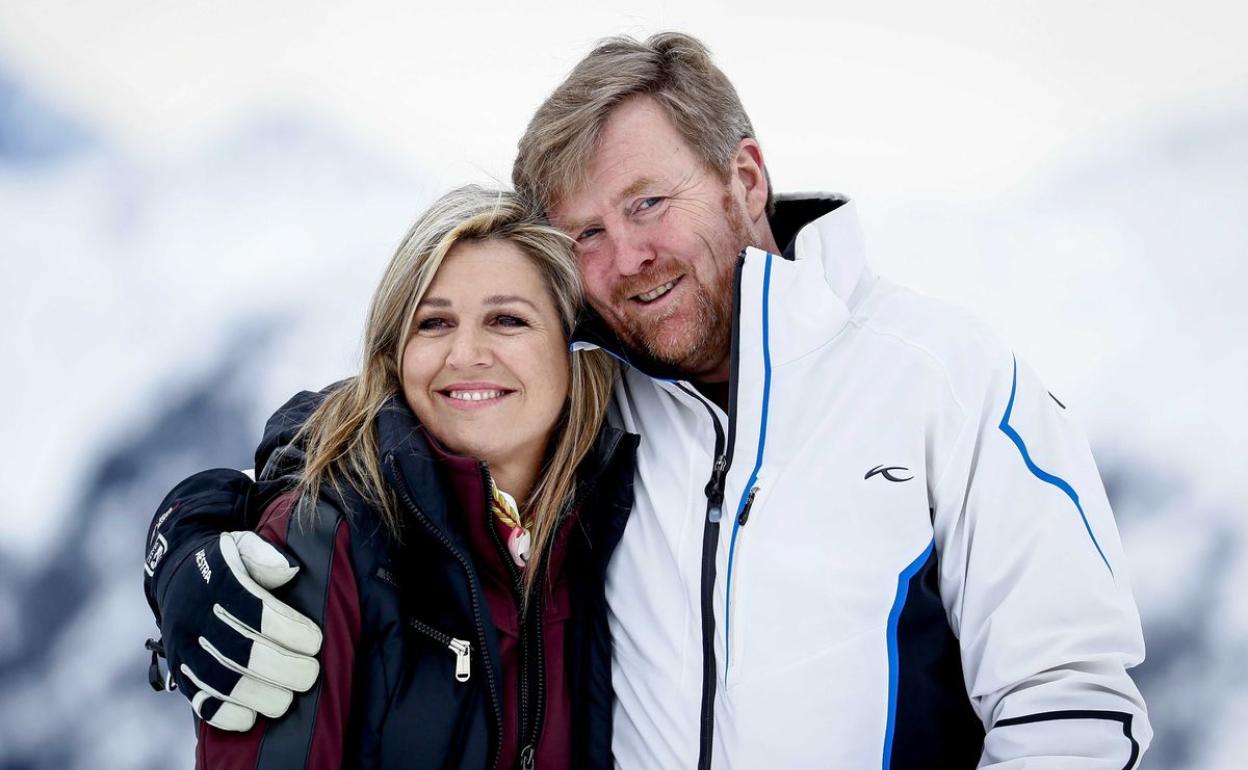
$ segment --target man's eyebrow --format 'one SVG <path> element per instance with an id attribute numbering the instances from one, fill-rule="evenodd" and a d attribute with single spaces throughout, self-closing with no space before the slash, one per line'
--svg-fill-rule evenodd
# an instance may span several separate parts
<path id="1" fill-rule="evenodd" d="M 652 177 L 639 177 L 630 184 L 614 197 L 613 204 L 617 205 L 624 200 L 658 184 L 657 180 Z M 566 233 L 575 234 L 586 227 L 596 218 L 588 217 L 567 220 L 555 223 L 559 229 Z"/>
<path id="2" fill-rule="evenodd" d="M 617 195 L 615 200 L 617 203 L 627 198 L 631 197 L 656 184 L 656 180 L 650 177 L 640 177 L 634 181 L 627 187 Z"/>

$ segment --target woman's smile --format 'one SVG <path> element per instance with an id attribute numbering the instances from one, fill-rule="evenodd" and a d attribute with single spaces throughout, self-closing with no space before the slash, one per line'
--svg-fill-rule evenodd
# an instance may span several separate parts
<path id="1" fill-rule="evenodd" d="M 471 411 L 499 405 L 503 400 L 516 393 L 516 390 L 491 383 L 477 382 L 465 382 L 452 385 L 435 391 L 453 408 Z"/>

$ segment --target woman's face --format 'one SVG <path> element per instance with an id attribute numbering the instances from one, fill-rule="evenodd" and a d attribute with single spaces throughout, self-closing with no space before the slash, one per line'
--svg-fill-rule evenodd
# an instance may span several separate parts
<path id="1" fill-rule="evenodd" d="M 481 458 L 492 466 L 538 467 L 569 392 L 569 352 L 559 316 L 541 273 L 516 245 L 502 239 L 459 243 L 447 255 L 417 309 L 413 334 L 405 346 L 401 376 L 405 399 L 423 425 L 451 451 Z"/>

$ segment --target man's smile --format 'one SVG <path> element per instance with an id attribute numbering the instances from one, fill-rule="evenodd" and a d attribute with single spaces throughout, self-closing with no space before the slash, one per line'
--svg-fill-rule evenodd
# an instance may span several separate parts
<path id="1" fill-rule="evenodd" d="M 679 276 L 646 291 L 635 295 L 631 297 L 633 301 L 643 305 L 649 305 L 654 303 L 669 294 L 682 280 L 684 276 Z"/>

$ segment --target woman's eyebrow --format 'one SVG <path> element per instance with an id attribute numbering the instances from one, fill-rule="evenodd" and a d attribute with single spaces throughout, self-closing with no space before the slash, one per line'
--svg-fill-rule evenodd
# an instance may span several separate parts
<path id="1" fill-rule="evenodd" d="M 484 299 L 483 304 L 490 305 L 498 305 L 507 304 L 513 302 L 519 302 L 528 305 L 537 311 L 536 305 L 526 298 L 518 295 L 492 295 Z"/>

